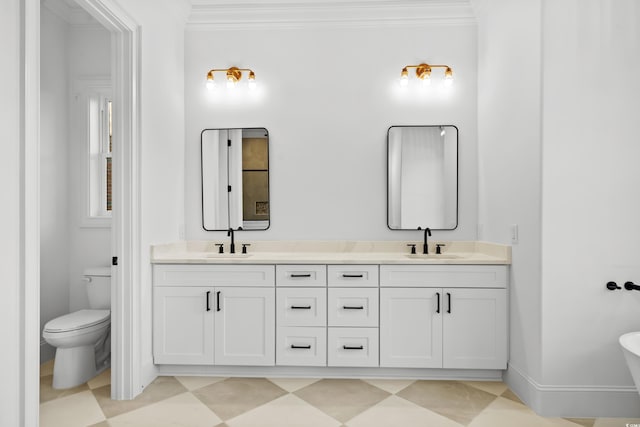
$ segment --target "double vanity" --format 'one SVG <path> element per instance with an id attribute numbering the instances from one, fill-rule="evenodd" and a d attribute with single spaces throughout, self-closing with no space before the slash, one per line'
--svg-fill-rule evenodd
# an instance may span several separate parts
<path id="1" fill-rule="evenodd" d="M 220 254 L 215 242 L 197 241 L 153 246 L 151 256 L 153 271 L 153 360 L 163 374 L 298 376 L 450 378 L 499 379 L 506 366 L 508 354 L 508 292 L 510 247 L 482 242 L 444 242 L 442 254 L 411 254 L 406 242 L 251 242 L 248 253 Z"/>

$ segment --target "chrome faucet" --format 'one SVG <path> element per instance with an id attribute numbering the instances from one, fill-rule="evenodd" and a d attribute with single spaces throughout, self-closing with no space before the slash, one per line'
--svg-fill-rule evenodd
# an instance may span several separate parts
<path id="1" fill-rule="evenodd" d="M 428 240 L 427 236 L 432 236 L 430 228 L 429 229 L 428 227 L 424 229 L 424 237 L 423 250 L 423 254 L 428 254 Z M 422 229 L 420 228 L 422 227 L 418 227 L 418 230 Z"/>
<path id="2" fill-rule="evenodd" d="M 233 254 L 235 253 L 235 249 L 234 230 L 231 228 L 229 228 L 227 235 L 231 237 L 230 249 L 230 253 Z"/>

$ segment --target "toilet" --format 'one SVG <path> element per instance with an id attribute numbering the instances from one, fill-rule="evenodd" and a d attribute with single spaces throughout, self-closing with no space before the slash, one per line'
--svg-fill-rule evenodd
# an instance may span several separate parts
<path id="1" fill-rule="evenodd" d="M 55 318 L 46 323 L 43 332 L 43 337 L 47 343 L 56 348 L 53 376 L 53 389 L 60 389 L 71 388 L 86 382 L 106 369 L 110 367 L 110 311 L 111 289 L 111 272 L 109 267 L 88 269 L 84 271 L 83 280 L 86 286 L 90 309 L 81 310 Z"/>

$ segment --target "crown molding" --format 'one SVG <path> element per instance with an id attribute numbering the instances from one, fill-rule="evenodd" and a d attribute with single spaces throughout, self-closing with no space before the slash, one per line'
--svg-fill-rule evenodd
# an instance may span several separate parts
<path id="1" fill-rule="evenodd" d="M 275 2 L 256 0 L 252 2 L 246 1 L 216 0 L 192 0 L 192 8 L 187 23 L 187 30 L 219 30 L 245 28 L 295 28 L 319 26 L 360 27 L 409 26 L 434 25 L 471 25 L 477 23 L 470 0 L 359 0 L 343 1 L 329 0 L 325 1 L 313 0 L 281 0 Z"/>

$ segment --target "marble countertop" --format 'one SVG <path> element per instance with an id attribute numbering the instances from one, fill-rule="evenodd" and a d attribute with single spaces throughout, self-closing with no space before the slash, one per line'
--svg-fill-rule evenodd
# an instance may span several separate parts
<path id="1" fill-rule="evenodd" d="M 477 241 L 452 241 L 448 242 L 434 241 L 429 243 L 429 255 L 422 255 L 422 242 L 372 241 L 254 241 L 250 242 L 236 241 L 236 254 L 228 254 L 230 243 L 226 240 L 222 242 L 212 241 L 182 241 L 151 246 L 151 262 L 155 264 L 234 264 L 238 263 L 251 264 L 511 264 L 511 246 Z M 224 243 L 225 254 L 219 254 L 216 243 Z M 437 243 L 443 244 L 441 255 L 434 254 Z M 240 254 L 243 242 L 251 245 L 247 247 L 248 254 Z M 417 255 L 411 255 L 408 244 L 415 244 Z"/>

